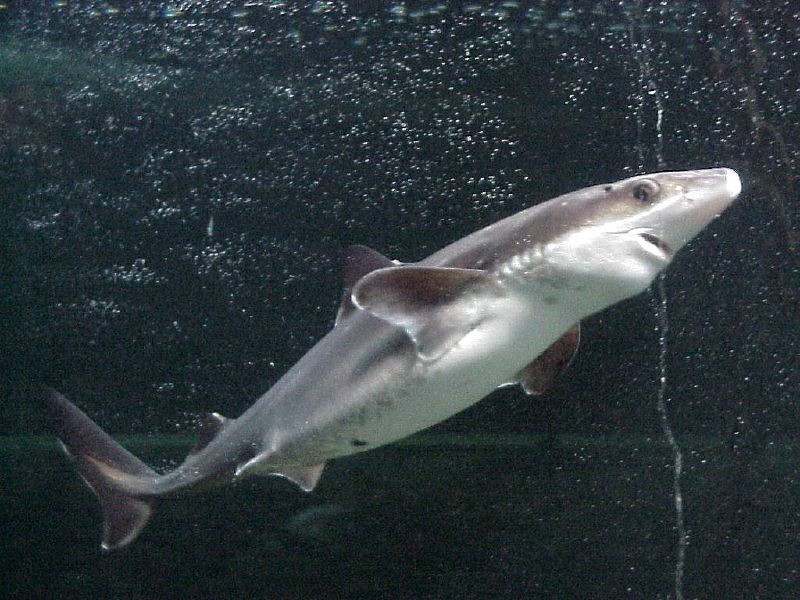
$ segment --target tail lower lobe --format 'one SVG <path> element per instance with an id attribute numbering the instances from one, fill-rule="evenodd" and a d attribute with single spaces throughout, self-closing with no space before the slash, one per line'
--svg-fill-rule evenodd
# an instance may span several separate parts
<path id="1" fill-rule="evenodd" d="M 144 481 L 157 478 L 158 474 L 118 444 L 85 414 L 60 393 L 48 387 L 43 387 L 43 394 L 50 413 L 52 429 L 79 474 L 96 495 L 101 503 L 104 522 L 101 549 L 108 551 L 122 547 L 133 541 L 143 529 L 152 513 L 155 499 L 130 490 L 125 480 Z"/>

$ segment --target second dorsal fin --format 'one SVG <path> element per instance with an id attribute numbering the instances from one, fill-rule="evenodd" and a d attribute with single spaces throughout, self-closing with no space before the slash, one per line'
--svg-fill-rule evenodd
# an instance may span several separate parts
<path id="1" fill-rule="evenodd" d="M 230 420 L 218 413 L 214 412 L 203 415 L 199 418 L 196 431 L 197 440 L 190 454 L 196 454 L 202 451 L 220 432 L 225 425 Z"/>
<path id="2" fill-rule="evenodd" d="M 391 260 L 378 252 L 366 246 L 360 245 L 353 245 L 346 248 L 344 257 L 343 278 L 343 290 L 340 304 L 336 319 L 337 324 L 356 309 L 351 299 L 352 290 L 355 285 L 362 277 L 371 272 L 386 267 L 396 266 L 400 263 Z"/>

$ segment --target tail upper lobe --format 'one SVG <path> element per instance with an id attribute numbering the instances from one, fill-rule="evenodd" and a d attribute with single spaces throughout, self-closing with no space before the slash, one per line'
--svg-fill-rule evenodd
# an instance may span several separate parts
<path id="1" fill-rule="evenodd" d="M 133 541 L 143 529 L 152 513 L 155 499 L 141 492 L 144 483 L 157 478 L 158 474 L 118 444 L 88 417 L 60 393 L 46 386 L 43 390 L 54 432 L 78 473 L 97 496 L 101 504 L 104 518 L 102 548 L 108 551 L 122 547 Z"/>

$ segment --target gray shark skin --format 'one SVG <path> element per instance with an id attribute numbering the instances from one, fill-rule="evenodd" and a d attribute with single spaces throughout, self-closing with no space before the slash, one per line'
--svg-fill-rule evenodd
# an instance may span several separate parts
<path id="1" fill-rule="evenodd" d="M 158 500 L 257 475 L 285 476 L 307 492 L 315 487 L 326 461 L 393 442 L 437 423 L 475 403 L 501 385 L 518 384 L 528 393 L 541 394 L 567 365 L 578 347 L 580 320 L 615 303 L 644 291 L 673 258 L 675 253 L 734 201 L 742 189 L 738 174 L 727 168 L 638 175 L 612 184 L 589 187 L 531 207 L 457 241 L 415 264 L 400 264 L 364 247 L 350 247 L 344 270 L 344 291 L 335 326 L 239 418 L 229 420 L 215 413 L 200 422 L 197 445 L 180 466 L 165 475 L 157 473 L 126 451 L 61 394 L 47 387 L 44 394 L 55 433 L 79 474 L 100 499 L 104 517 L 102 548 L 109 551 L 129 544 L 141 532 Z"/>

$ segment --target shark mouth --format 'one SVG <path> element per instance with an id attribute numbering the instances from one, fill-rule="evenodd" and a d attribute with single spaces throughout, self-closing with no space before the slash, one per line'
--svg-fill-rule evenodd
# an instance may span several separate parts
<path id="1" fill-rule="evenodd" d="M 663 240 L 657 236 L 651 233 L 647 232 L 639 233 L 640 237 L 657 248 L 663 253 L 669 256 L 673 254 L 671 247 Z"/>
<path id="2" fill-rule="evenodd" d="M 639 230 L 631 232 L 639 236 L 639 238 L 645 242 L 645 249 L 663 259 L 670 259 L 674 253 L 669 244 L 651 232 L 646 230 Z"/>

